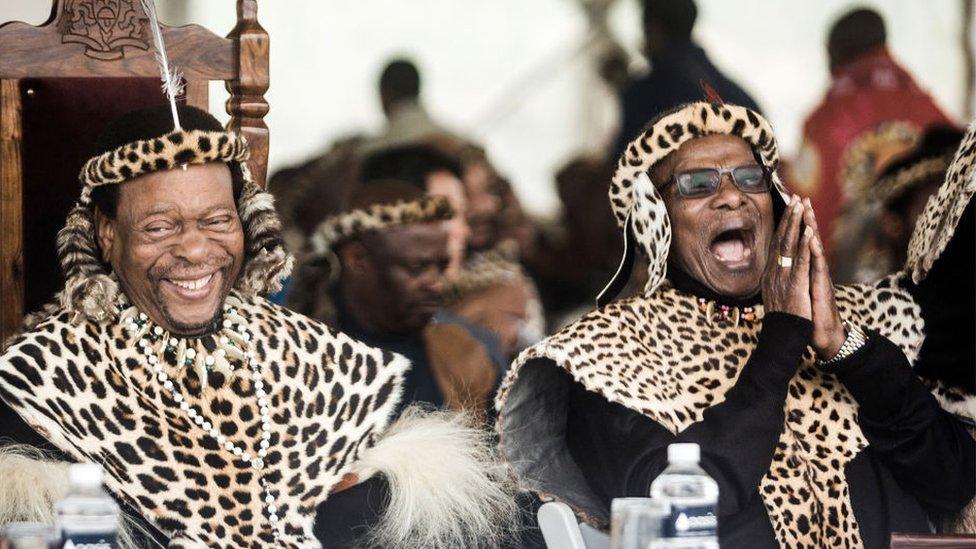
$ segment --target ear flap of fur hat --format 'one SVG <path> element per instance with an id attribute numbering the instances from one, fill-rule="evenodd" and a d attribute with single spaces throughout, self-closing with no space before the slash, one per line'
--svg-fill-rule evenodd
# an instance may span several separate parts
<path id="1" fill-rule="evenodd" d="M 95 225 L 94 214 L 91 208 L 78 204 L 69 213 L 65 227 L 59 231 L 57 239 L 58 257 L 66 280 L 64 289 L 59 296 L 60 306 L 66 310 L 77 312 L 94 321 L 103 321 L 114 314 L 114 307 L 119 295 L 118 283 L 106 270 L 99 256 L 99 252 L 95 237 Z"/>
<path id="2" fill-rule="evenodd" d="M 645 130 L 630 143 L 619 160 L 609 190 L 610 203 L 619 226 L 624 229 L 629 217 L 635 243 L 649 259 L 646 293 L 654 291 L 666 277 L 668 254 L 671 243 L 671 226 L 663 200 L 657 189 L 662 182 L 651 181 L 649 171 L 657 163 L 691 139 L 717 134 L 739 136 L 751 146 L 756 156 L 770 172 L 773 186 L 787 202 L 788 194 L 776 172 L 779 161 L 776 143 L 771 127 L 761 115 L 745 107 L 729 104 L 720 105 L 704 102 L 697 102 L 684 105 L 662 115 L 650 123 Z M 619 270 L 607 288 L 621 288 L 620 277 L 629 277 L 630 273 Z M 601 295 L 601 304 L 613 299 L 613 295 Z"/>
<path id="3" fill-rule="evenodd" d="M 241 163 L 241 170 L 246 183 L 239 201 L 238 212 L 245 231 L 246 251 L 246 261 L 236 288 L 243 293 L 253 295 L 263 295 L 280 291 L 283 281 L 291 272 L 294 258 L 285 250 L 281 232 L 281 223 L 274 206 L 272 195 L 254 184 L 246 164 Z"/>

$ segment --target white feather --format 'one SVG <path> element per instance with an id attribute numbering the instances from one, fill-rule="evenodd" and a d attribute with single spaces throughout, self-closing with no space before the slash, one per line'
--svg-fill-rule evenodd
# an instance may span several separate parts
<path id="1" fill-rule="evenodd" d="M 390 502 L 379 523 L 370 534 L 367 546 L 388 549 L 426 548 L 430 549 L 499 547 L 517 529 L 518 513 L 514 480 L 496 455 L 494 444 L 487 430 L 478 427 L 471 417 L 456 412 L 426 411 L 413 407 L 406 410 L 373 447 L 363 453 L 352 470 L 363 480 L 376 473 L 382 474 L 389 484 Z"/>
<path id="2" fill-rule="evenodd" d="M 155 6 L 154 0 L 141 0 L 142 6 L 149 20 L 151 31 L 153 35 L 154 46 L 156 51 L 155 58 L 159 66 L 162 80 L 162 88 L 170 104 L 175 129 L 181 129 L 177 108 L 177 99 L 183 90 L 183 80 L 182 75 L 176 68 L 170 69 L 169 63 Z"/>

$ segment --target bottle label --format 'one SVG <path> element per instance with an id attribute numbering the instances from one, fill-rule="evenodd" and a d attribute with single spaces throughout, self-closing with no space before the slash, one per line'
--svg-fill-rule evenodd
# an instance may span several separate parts
<path id="1" fill-rule="evenodd" d="M 64 539 L 63 549 L 118 549 L 116 532 L 112 531 L 111 532 L 89 533 L 79 533 L 73 534 L 65 532 Z"/>
<path id="2" fill-rule="evenodd" d="M 671 503 L 671 513 L 665 518 L 664 531 L 666 537 L 712 537 L 717 536 L 718 519 L 715 513 L 715 504 L 697 505 L 686 505 Z"/>

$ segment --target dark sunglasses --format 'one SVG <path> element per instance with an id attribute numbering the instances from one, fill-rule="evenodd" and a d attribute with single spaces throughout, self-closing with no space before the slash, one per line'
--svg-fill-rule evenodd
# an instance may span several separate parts
<path id="1" fill-rule="evenodd" d="M 717 193 L 721 185 L 722 177 L 726 174 L 730 174 L 735 185 L 740 191 L 747 193 L 760 193 L 767 192 L 770 188 L 770 179 L 765 168 L 754 164 L 735 167 L 730 169 L 707 168 L 684 171 L 674 173 L 668 184 L 675 183 L 679 193 L 682 197 L 691 198 L 705 197 Z"/>

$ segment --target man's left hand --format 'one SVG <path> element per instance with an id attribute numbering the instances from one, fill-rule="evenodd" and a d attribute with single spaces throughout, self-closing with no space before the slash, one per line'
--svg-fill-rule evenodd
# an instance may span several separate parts
<path id="1" fill-rule="evenodd" d="M 836 304 L 833 285 L 829 273 L 825 252 L 817 226 L 816 219 L 809 199 L 804 199 L 804 223 L 815 230 L 815 236 L 810 240 L 811 264 L 810 285 L 812 309 L 812 318 L 814 327 L 811 345 L 821 360 L 829 360 L 838 353 L 846 338 L 846 332 Z"/>

